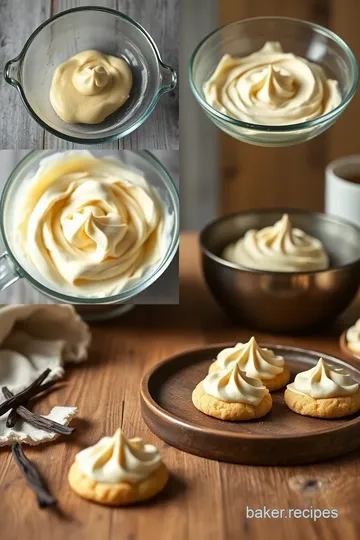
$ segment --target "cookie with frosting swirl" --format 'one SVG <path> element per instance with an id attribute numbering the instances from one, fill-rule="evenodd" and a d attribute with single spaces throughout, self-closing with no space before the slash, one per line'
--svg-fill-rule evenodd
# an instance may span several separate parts
<path id="1" fill-rule="evenodd" d="M 262 417 L 270 411 L 272 407 L 272 399 L 269 392 L 260 379 L 250 377 L 235 364 L 233 367 L 209 373 L 195 388 L 192 395 L 192 400 L 195 407 L 202 412 L 208 415 L 222 420 L 235 421 L 244 421 Z"/>
<path id="2" fill-rule="evenodd" d="M 119 428 L 112 437 L 103 437 L 94 445 L 79 452 L 69 472 L 68 478 L 70 486 L 77 494 L 86 499 L 103 504 L 114 506 L 121 506 L 151 498 L 161 491 L 166 485 L 168 478 L 168 472 L 155 446 L 146 443 L 140 438 L 127 439 Z"/>
<path id="3" fill-rule="evenodd" d="M 230 369 L 237 365 L 239 369 L 245 372 L 247 376 L 260 379 L 265 387 L 271 391 L 275 391 L 286 385 L 290 377 L 290 371 L 283 357 L 275 354 L 272 350 L 260 347 L 254 336 L 246 343 L 238 343 L 233 347 L 223 349 L 217 356 L 216 360 L 210 365 L 209 373 L 225 369 Z"/>
<path id="4" fill-rule="evenodd" d="M 285 402 L 290 409 L 299 414 L 321 418 L 338 418 L 350 415 L 360 410 L 360 388 L 358 383 L 352 379 L 351 375 L 347 373 L 342 369 L 337 369 L 328 364 L 321 358 L 320 358 L 317 364 L 312 368 L 296 375 L 294 382 L 288 385 L 285 394 Z"/>

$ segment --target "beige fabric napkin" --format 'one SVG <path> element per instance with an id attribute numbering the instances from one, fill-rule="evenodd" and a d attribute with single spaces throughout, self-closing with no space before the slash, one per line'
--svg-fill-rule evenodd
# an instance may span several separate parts
<path id="1" fill-rule="evenodd" d="M 68 362 L 81 362 L 86 360 L 90 341 L 90 333 L 88 327 L 82 320 L 71 305 L 9 305 L 0 307 L 0 388 L 5 385 L 15 393 L 25 388 L 43 371 L 49 366 L 51 372 L 46 380 L 61 378 L 64 374 L 64 365 Z M 34 428 L 25 422 L 19 421 L 14 428 L 6 428 L 7 414 L 0 417 L 0 447 L 16 441 L 23 442 L 34 445 L 54 439 L 58 435 Z M 54 407 L 47 417 L 63 424 L 67 425 L 76 412 L 76 407 Z M 0 403 L 6 399 L 0 390 Z"/>

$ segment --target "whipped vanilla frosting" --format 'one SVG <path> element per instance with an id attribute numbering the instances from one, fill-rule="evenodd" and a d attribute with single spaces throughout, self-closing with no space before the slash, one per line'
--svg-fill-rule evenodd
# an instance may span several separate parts
<path id="1" fill-rule="evenodd" d="M 356 323 L 346 331 L 346 342 L 349 349 L 356 354 L 360 354 L 360 319 L 358 319 Z"/>
<path id="2" fill-rule="evenodd" d="M 129 97 L 133 81 L 131 69 L 125 60 L 112 56 L 105 55 L 95 50 L 87 50 L 79 53 L 60 65 L 54 72 L 50 92 L 50 101 L 56 113 L 64 122 L 71 123 L 97 124 L 103 122 L 105 118 L 122 106 Z"/>
<path id="3" fill-rule="evenodd" d="M 338 82 L 327 77 L 322 67 L 305 59 L 290 53 L 284 53 L 279 42 L 267 42 L 262 49 L 246 57 L 241 58 L 233 57 L 228 54 L 223 56 L 213 74 L 205 84 L 203 90 L 206 101 L 215 109 L 228 116 L 245 122 L 266 125 L 288 125 L 308 121 L 330 112 L 341 103 L 341 95 Z"/>
<path id="4" fill-rule="evenodd" d="M 94 445 L 79 452 L 76 456 L 76 461 L 81 472 L 88 477 L 100 483 L 117 484 L 124 482 L 135 484 L 142 482 L 158 469 L 162 463 L 161 457 L 156 447 L 150 444 L 145 444 L 141 438 L 126 439 L 122 431 L 118 428 L 113 437 L 104 437 Z"/>
<path id="5" fill-rule="evenodd" d="M 203 388 L 206 393 L 220 400 L 228 402 L 237 402 L 257 406 L 268 392 L 267 388 L 263 385 L 260 379 L 248 376 L 245 372 L 240 370 L 238 365 L 234 365 L 232 368 L 219 370 L 209 374 L 203 381 Z"/>
<path id="6" fill-rule="evenodd" d="M 102 298 L 117 294 L 141 278 L 147 270 L 161 259 L 164 249 L 164 210 L 156 193 L 146 180 L 142 172 L 134 169 L 113 158 L 99 158 L 86 151 L 72 151 L 53 155 L 42 160 L 39 169 L 27 182 L 27 191 L 23 193 L 22 206 L 15 215 L 18 225 L 18 241 L 14 244 L 20 248 L 26 262 L 53 287 L 61 292 L 88 298 Z"/>
<path id="7" fill-rule="evenodd" d="M 345 373 L 342 369 L 335 369 L 320 358 L 316 366 L 306 371 L 299 373 L 295 378 L 293 383 L 286 385 L 288 389 L 296 393 L 309 396 L 316 399 L 329 398 L 333 398 L 345 396 L 350 396 L 357 392 L 359 388 L 359 384 L 354 381 L 350 375 Z"/>
<path id="8" fill-rule="evenodd" d="M 226 247 L 222 255 L 225 260 L 250 269 L 279 272 L 289 272 L 322 270 L 329 267 L 329 259 L 321 241 L 309 235 L 297 228 L 293 228 L 288 215 L 284 214 L 282 218 L 272 226 L 257 230 L 248 230 L 244 237 Z"/>
<path id="9" fill-rule="evenodd" d="M 272 351 L 268 349 L 259 347 L 254 336 L 246 343 L 237 343 L 234 347 L 223 349 L 217 356 L 215 364 L 218 369 L 231 369 L 237 365 L 241 371 L 245 371 L 248 377 L 259 378 L 263 380 L 268 380 L 283 372 L 285 362 L 283 356 L 278 356 Z"/>

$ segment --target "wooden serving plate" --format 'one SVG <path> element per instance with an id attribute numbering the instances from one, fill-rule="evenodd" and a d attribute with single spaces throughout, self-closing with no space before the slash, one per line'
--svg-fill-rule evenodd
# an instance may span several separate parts
<path id="1" fill-rule="evenodd" d="M 210 364 L 223 348 L 233 346 L 233 343 L 184 352 L 166 360 L 152 368 L 144 377 L 141 384 L 141 406 L 143 419 L 153 433 L 171 445 L 190 453 L 216 460 L 255 465 L 283 465 L 308 463 L 324 460 L 352 451 L 360 446 L 360 413 L 343 419 L 325 420 L 301 416 L 293 412 L 285 405 L 283 397 L 284 389 L 272 393 L 273 401 L 273 410 L 262 419 L 246 422 L 226 422 L 207 416 L 199 411 L 193 406 L 191 398 L 193 389 L 206 375 Z M 267 347 L 285 358 L 291 371 L 292 380 L 297 373 L 313 367 L 317 362 L 320 356 L 335 367 L 344 368 L 360 384 L 360 369 L 336 358 L 316 352 L 298 348 L 263 344 L 261 347 Z"/>
<path id="2" fill-rule="evenodd" d="M 360 363 L 360 355 L 354 353 L 348 348 L 347 343 L 346 336 L 347 330 L 346 330 L 341 334 L 339 342 L 341 350 L 345 358 L 351 362 L 356 362 Z"/>

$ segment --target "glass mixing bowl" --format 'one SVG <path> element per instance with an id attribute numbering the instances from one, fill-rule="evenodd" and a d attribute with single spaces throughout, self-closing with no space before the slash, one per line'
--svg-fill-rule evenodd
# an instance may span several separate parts
<path id="1" fill-rule="evenodd" d="M 151 153 L 145 150 L 135 152 L 126 150 L 102 151 L 93 151 L 94 156 L 105 157 L 114 157 L 121 160 L 124 165 L 143 172 L 149 184 L 153 187 L 166 210 L 166 214 L 163 258 L 147 269 L 142 277 L 137 281 L 117 295 L 101 298 L 89 298 L 82 296 L 72 296 L 44 281 L 43 277 L 37 270 L 16 247 L 16 214 L 13 209 L 17 207 L 19 194 L 24 183 L 29 176 L 38 169 L 40 163 L 43 158 L 57 153 L 56 150 L 33 150 L 16 167 L 8 179 L 3 191 L 0 202 L 0 230 L 6 250 L 0 257 L 0 291 L 8 287 L 21 278 L 27 280 L 31 286 L 60 303 L 82 304 L 88 306 L 97 306 L 101 304 L 118 304 L 131 303 L 130 300 L 143 291 L 159 278 L 169 266 L 177 251 L 179 240 L 179 199 L 177 189 L 166 169 L 161 164 Z"/>
<path id="2" fill-rule="evenodd" d="M 358 66 L 353 53 L 344 41 L 333 32 L 313 23 L 294 19 L 278 17 L 261 17 L 238 21 L 217 29 L 202 40 L 191 57 L 189 74 L 190 84 L 195 97 L 211 121 L 222 130 L 236 139 L 259 146 L 287 146 L 303 142 L 320 134 L 333 125 L 350 102 L 355 93 L 358 82 Z M 260 50 L 267 41 L 279 41 L 285 52 L 290 52 L 322 66 L 328 76 L 338 81 L 342 96 L 342 103 L 330 112 L 312 120 L 290 125 L 282 125 L 272 126 L 247 123 L 230 117 L 218 111 L 206 102 L 203 91 L 203 86 L 213 73 L 223 55 L 227 53 L 234 56 L 243 57 Z"/>
<path id="3" fill-rule="evenodd" d="M 163 63 L 156 45 L 150 35 L 136 22 L 121 12 L 101 7 L 81 7 L 62 12 L 40 25 L 29 38 L 18 56 L 5 65 L 5 80 L 17 89 L 27 109 L 34 119 L 46 130 L 59 137 L 75 143 L 92 144 L 105 142 L 121 138 L 138 128 L 150 115 L 162 94 L 175 88 L 177 80 L 176 71 Z M 93 49 L 125 59 L 131 67 L 133 76 L 133 84 L 129 99 L 115 112 L 99 124 L 93 125 L 64 123 L 57 115 L 50 102 L 49 95 L 53 73 L 58 66 L 75 54 L 87 49 Z"/>

